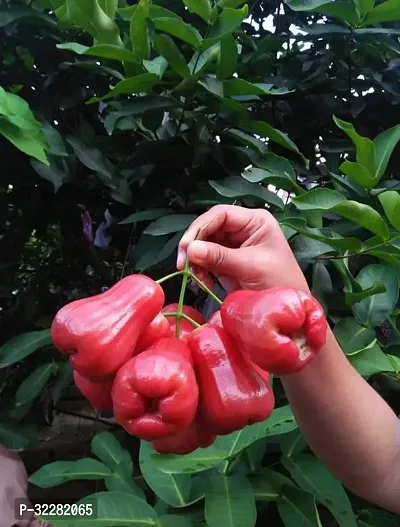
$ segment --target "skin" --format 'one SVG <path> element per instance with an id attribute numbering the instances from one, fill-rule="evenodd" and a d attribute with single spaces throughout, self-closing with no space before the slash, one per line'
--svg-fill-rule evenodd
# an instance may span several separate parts
<path id="1" fill-rule="evenodd" d="M 395 513 L 400 514 L 400 421 L 392 410 L 373 388 L 360 376 L 347 360 L 331 330 L 329 329 L 325 346 L 312 363 L 299 373 L 282 377 L 282 382 L 298 424 L 309 445 L 316 455 L 347 488 L 364 499 Z M 216 276 L 227 290 L 244 289 L 260 290 L 276 286 L 288 286 L 310 292 L 305 278 L 277 222 L 267 210 L 252 210 L 234 206 L 219 205 L 214 207 L 194 221 L 181 240 L 178 253 L 177 268 L 182 269 L 187 255 L 195 273 L 206 282 L 210 283 L 210 273 Z"/>

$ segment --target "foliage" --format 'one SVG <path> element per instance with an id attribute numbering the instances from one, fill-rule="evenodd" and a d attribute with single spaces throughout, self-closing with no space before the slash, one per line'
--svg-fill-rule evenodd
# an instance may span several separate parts
<path id="1" fill-rule="evenodd" d="M 0 314 L 3 346 L 0 350 L 0 441 L 15 451 L 34 445 L 41 427 L 51 425 L 52 416 L 72 379 L 68 364 L 52 349 L 48 328 L 57 309 L 70 300 L 100 291 L 128 272 L 142 271 L 157 276 L 173 269 L 176 246 L 185 227 L 207 207 L 220 203 L 235 203 L 250 207 L 268 207 L 281 225 L 350 362 L 395 407 L 400 378 L 399 329 L 400 198 L 399 190 L 400 12 L 397 0 L 374 1 L 274 0 L 244 2 L 239 0 L 141 0 L 137 3 L 112 0 L 9 0 L 0 12 L 1 45 L 0 146 L 3 162 L 0 199 L 2 212 Z M 219 439 L 213 446 L 186 456 L 161 456 L 128 437 L 123 448 L 110 432 L 93 437 L 92 457 L 51 463 L 30 476 L 32 483 L 40 487 L 56 486 L 72 480 L 98 480 L 103 487 L 95 496 L 82 496 L 82 504 L 97 499 L 99 520 L 92 525 L 225 525 L 235 527 L 259 525 L 332 525 L 332 517 L 340 527 L 395 525 L 398 519 L 354 499 L 308 451 L 278 381 L 274 380 L 278 406 L 269 421 Z M 60 519 L 51 521 L 55 526 L 72 524 Z M 192 296 L 200 306 L 204 298 Z"/>

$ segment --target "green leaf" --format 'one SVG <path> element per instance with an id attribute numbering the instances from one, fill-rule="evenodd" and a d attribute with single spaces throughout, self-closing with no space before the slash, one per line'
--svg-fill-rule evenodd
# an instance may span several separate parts
<path id="1" fill-rule="evenodd" d="M 173 233 L 186 229 L 197 217 L 196 215 L 186 214 L 172 214 L 158 219 L 149 225 L 143 232 L 148 235 L 157 236 Z"/>
<path id="2" fill-rule="evenodd" d="M 400 231 L 400 196 L 398 192 L 394 191 L 390 191 L 379 194 L 378 198 L 390 223 L 395 227 L 397 231 Z"/>
<path id="3" fill-rule="evenodd" d="M 145 73 L 134 77 L 130 77 L 123 80 L 116 84 L 106 95 L 99 97 L 94 97 L 88 100 L 88 103 L 98 102 L 104 100 L 108 99 L 120 94 L 132 94 L 147 93 L 151 92 L 154 85 L 158 80 L 158 76 L 153 73 Z"/>
<path id="4" fill-rule="evenodd" d="M 203 51 L 196 51 L 193 55 L 188 64 L 188 66 L 192 76 L 197 74 L 212 62 L 217 59 L 219 55 L 220 47 L 219 43 L 214 45 Z"/>
<path id="5" fill-rule="evenodd" d="M 160 56 L 148 61 L 146 60 L 143 61 L 143 65 L 145 68 L 149 73 L 153 73 L 157 75 L 157 77 L 161 79 L 164 73 L 168 67 L 168 64 L 164 57 Z"/>
<path id="6" fill-rule="evenodd" d="M 340 165 L 339 169 L 351 179 L 359 184 L 362 188 L 369 189 L 373 188 L 376 182 L 373 176 L 364 165 L 359 164 L 361 163 L 346 161 Z"/>
<path id="7" fill-rule="evenodd" d="M 358 353 L 375 341 L 376 337 L 375 331 L 371 328 L 367 328 L 361 325 L 352 317 L 347 317 L 340 320 L 334 327 L 334 333 L 344 353 L 349 355 Z"/>
<path id="8" fill-rule="evenodd" d="M 74 151 L 79 160 L 88 168 L 102 175 L 106 178 L 111 180 L 113 175 L 114 168 L 108 159 L 102 154 L 101 150 L 94 147 L 88 147 L 79 137 L 70 135 L 65 138 Z"/>
<path id="9" fill-rule="evenodd" d="M 11 451 L 19 452 L 24 450 L 33 444 L 37 442 L 38 432 L 35 427 L 31 426 L 17 424 L 14 422 L 0 422 L 0 444 Z"/>
<path id="10" fill-rule="evenodd" d="M 266 122 L 260 121 L 246 121 L 242 123 L 243 128 L 249 131 L 259 135 L 262 137 L 267 138 L 283 147 L 288 149 L 298 154 L 305 160 L 304 156 L 299 152 L 298 148 L 292 140 L 285 134 L 279 130 L 274 128 Z"/>
<path id="11" fill-rule="evenodd" d="M 280 225 L 284 225 L 293 229 L 297 232 L 299 232 L 310 238 L 317 240 L 336 248 L 357 252 L 362 250 L 363 246 L 362 242 L 356 238 L 351 237 L 345 238 L 336 233 L 333 229 L 327 228 L 317 229 L 319 228 L 311 228 L 307 226 L 305 218 L 299 217 L 285 217 L 280 221 Z"/>
<path id="12" fill-rule="evenodd" d="M 188 516 L 182 516 L 171 514 L 160 516 L 158 522 L 160 527 L 193 527 L 192 519 Z"/>
<path id="13" fill-rule="evenodd" d="M 46 137 L 48 145 L 48 154 L 56 156 L 66 157 L 69 155 L 62 137 L 58 130 L 45 121 L 42 121 L 42 129 Z"/>
<path id="14" fill-rule="evenodd" d="M 158 52 L 165 58 L 172 69 L 179 75 L 184 78 L 190 77 L 190 71 L 188 66 L 184 57 L 174 42 L 169 36 L 162 34 L 158 34 L 154 36 L 154 42 Z"/>
<path id="15" fill-rule="evenodd" d="M 282 199 L 278 197 L 275 193 L 271 192 L 261 185 L 257 183 L 251 183 L 239 176 L 230 176 L 221 180 L 209 180 L 210 186 L 223 196 L 232 198 L 248 196 L 254 196 L 270 204 L 275 206 L 281 210 L 283 210 L 284 206 Z"/>
<path id="16" fill-rule="evenodd" d="M 76 461 L 58 461 L 45 465 L 32 475 L 30 476 L 29 481 L 40 488 L 48 488 L 60 485 L 68 481 L 79 480 L 100 480 L 112 473 L 105 465 L 96 460 L 89 458 L 83 458 Z"/>
<path id="17" fill-rule="evenodd" d="M 218 62 L 216 71 L 219 78 L 225 78 L 230 77 L 236 72 L 238 63 L 238 48 L 237 43 L 234 38 L 232 34 L 228 34 L 221 39 L 219 46 Z"/>
<path id="18" fill-rule="evenodd" d="M 168 33 L 195 47 L 201 42 L 202 38 L 200 33 L 191 25 L 186 23 L 179 19 L 167 17 L 163 18 L 157 18 L 153 20 L 155 28 L 166 33 Z"/>
<path id="19" fill-rule="evenodd" d="M 116 492 L 101 492 L 85 497 L 77 503 L 79 511 L 79 505 L 85 506 L 86 505 L 96 504 L 96 520 L 92 516 L 81 519 L 75 519 L 71 523 L 71 518 L 55 519 L 53 515 L 51 518 L 41 517 L 43 520 L 49 519 L 54 527 L 87 527 L 91 525 L 98 527 L 114 527 L 118 526 L 131 527 L 151 527 L 156 525 L 157 519 L 157 515 L 153 508 L 144 501 L 131 494 Z"/>
<path id="20" fill-rule="evenodd" d="M 380 283 L 375 283 L 374 285 L 362 291 L 358 292 L 349 292 L 345 291 L 345 297 L 346 303 L 350 308 L 355 304 L 360 302 L 365 299 L 378 294 L 385 293 L 386 289 L 384 285 Z"/>
<path id="21" fill-rule="evenodd" d="M 309 493 L 290 485 L 284 485 L 281 494 L 276 501 L 279 513 L 285 527 L 321 527 L 321 524 L 313 495 Z"/>
<path id="22" fill-rule="evenodd" d="M 84 55 L 124 62 L 135 63 L 137 62 L 137 58 L 134 53 L 122 47 L 108 44 L 102 44 L 89 47 L 76 43 L 64 43 L 56 45 L 58 49 L 70 50 L 80 55 Z"/>
<path id="23" fill-rule="evenodd" d="M 397 0 L 388 0 L 381 3 L 369 12 L 365 20 L 363 25 L 374 25 L 380 23 L 395 20 L 393 21 L 398 21 L 400 18 L 400 7 Z"/>
<path id="24" fill-rule="evenodd" d="M 150 49 L 149 32 L 147 24 L 147 20 L 149 16 L 149 0 L 140 0 L 132 16 L 130 24 L 130 36 L 133 47 L 133 52 L 136 58 L 137 62 L 141 62 L 143 60 L 148 60 L 150 57 Z"/>
<path id="25" fill-rule="evenodd" d="M 120 442 L 111 432 L 105 431 L 96 434 L 93 438 L 91 444 L 91 450 L 106 466 L 112 470 L 121 464 L 124 464 L 132 473 L 132 460 L 128 451 L 122 448 Z"/>
<path id="26" fill-rule="evenodd" d="M 114 19 L 117 11 L 118 5 L 118 0 L 98 0 L 100 6 L 107 15 L 112 19 Z"/>
<path id="27" fill-rule="evenodd" d="M 182 0 L 184 4 L 189 10 L 189 11 L 194 13 L 201 17 L 205 22 L 209 23 L 212 9 L 211 5 L 210 0 Z"/>
<path id="28" fill-rule="evenodd" d="M 15 395 L 16 405 L 19 406 L 31 401 L 37 397 L 43 389 L 48 381 L 51 375 L 53 367 L 53 363 L 47 363 L 41 365 L 28 376 L 20 385 Z"/>
<path id="29" fill-rule="evenodd" d="M 377 373 L 386 372 L 393 372 L 394 368 L 392 363 L 387 355 L 382 350 L 379 345 L 376 343 L 371 346 L 367 347 L 359 353 L 351 355 L 348 358 L 353 367 L 357 370 L 359 374 L 365 377 L 369 377 Z"/>
<path id="30" fill-rule="evenodd" d="M 245 3 L 246 0 L 220 0 L 217 2 L 219 7 L 224 8 L 236 8 Z"/>
<path id="31" fill-rule="evenodd" d="M 158 112 L 160 109 L 165 110 L 171 109 L 180 105 L 174 98 L 155 95 L 148 95 L 146 96 L 137 97 L 118 105 L 119 113 L 123 116 L 138 116 L 142 115 L 146 112 Z"/>
<path id="32" fill-rule="evenodd" d="M 313 11 L 325 14 L 331 16 L 335 17 L 349 24 L 353 27 L 356 27 L 359 23 L 359 15 L 356 6 L 352 3 L 347 3 L 346 1 L 336 0 L 324 4 L 317 7 L 312 10 Z"/>
<path id="33" fill-rule="evenodd" d="M 278 156 L 272 153 L 265 154 L 259 159 L 255 161 L 256 168 L 251 168 L 242 173 L 242 176 L 250 182 L 258 182 L 263 181 L 266 183 L 274 185 L 290 192 L 294 190 L 296 193 L 300 194 L 304 192 L 302 188 L 296 183 L 296 176 L 293 168 L 289 161 L 286 158 Z"/>
<path id="34" fill-rule="evenodd" d="M 143 491 L 139 486 L 135 484 L 132 478 L 132 474 L 129 468 L 126 464 L 122 462 L 116 466 L 111 474 L 105 477 L 105 484 L 108 490 L 111 491 L 120 492 L 124 493 L 131 494 L 145 501 L 147 500 Z"/>
<path id="35" fill-rule="evenodd" d="M 14 124 L 8 119 L 8 120 L 4 117 L 0 117 L 0 133 L 17 148 L 26 154 L 46 164 L 48 163 L 46 153 L 47 143 L 43 134 L 36 132 L 31 132 L 30 130 L 22 128 Z"/>
<path id="36" fill-rule="evenodd" d="M 283 485 L 295 486 L 291 480 L 284 475 L 267 468 L 263 468 L 249 475 L 249 478 L 252 485 L 256 501 L 276 501 L 281 494 Z"/>
<path id="37" fill-rule="evenodd" d="M 389 238 L 389 233 L 387 225 L 379 213 L 369 206 L 355 201 L 347 201 L 342 194 L 336 191 L 324 188 L 317 188 L 293 199 L 293 204 L 300 210 L 318 210 L 334 212 L 356 223 L 380 236 L 385 239 Z"/>
<path id="38" fill-rule="evenodd" d="M 69 177 L 69 173 L 68 166 L 65 161 L 65 160 L 60 157 L 50 156 L 48 157 L 49 164 L 47 164 L 40 162 L 35 159 L 31 159 L 30 163 L 32 167 L 35 171 L 38 174 L 44 179 L 48 181 L 52 184 L 54 188 L 54 192 L 57 193 L 62 186 L 68 181 Z"/>
<path id="39" fill-rule="evenodd" d="M 282 453 L 287 457 L 291 457 L 295 456 L 303 451 L 307 446 L 307 444 L 302 433 L 298 428 L 296 430 L 284 435 L 280 439 L 280 445 Z"/>
<path id="40" fill-rule="evenodd" d="M 228 475 L 215 473 L 209 480 L 207 485 L 205 497 L 205 516 L 208 527 L 215 527 L 251 527 L 255 525 L 257 516 L 254 494 L 249 480 L 244 475 Z"/>
<path id="41" fill-rule="evenodd" d="M 400 124 L 394 127 L 384 131 L 374 139 L 374 142 L 376 150 L 376 157 L 377 169 L 375 175 L 376 181 L 380 181 L 386 170 L 391 156 L 395 148 L 400 140 Z M 400 6 L 398 6 L 398 16 L 400 20 Z"/>
<path id="42" fill-rule="evenodd" d="M 141 472 L 147 484 L 159 498 L 173 507 L 184 507 L 189 501 L 191 482 L 191 476 L 188 474 L 168 474 L 159 470 L 153 460 L 153 458 L 157 458 L 150 444 L 144 441 L 141 441 L 139 460 Z"/>
<path id="43" fill-rule="evenodd" d="M 52 342 L 49 329 L 45 330 L 30 332 L 18 335 L 12 338 L 0 348 L 0 369 L 8 367 L 24 359 L 39 349 L 51 345 Z"/>
<path id="44" fill-rule="evenodd" d="M 239 9 L 225 8 L 218 17 L 216 23 L 212 26 L 207 38 L 204 42 L 212 42 L 217 40 L 221 40 L 225 35 L 230 34 L 241 24 L 248 14 L 248 7 L 247 5 Z M 191 1 L 195 2 L 198 0 L 193 0 Z"/>
<path id="45" fill-rule="evenodd" d="M 122 224 L 129 224 L 137 222 L 148 221 L 156 219 L 166 215 L 172 212 L 172 209 L 166 208 L 161 208 L 159 209 L 154 209 L 142 211 L 134 213 L 126 218 L 119 223 Z"/>
<path id="46" fill-rule="evenodd" d="M 304 490 L 314 495 L 316 499 L 326 507 L 332 514 L 336 520 L 339 527 L 357 527 L 357 522 L 348 497 L 343 487 L 337 479 L 313 456 L 306 454 L 298 454 L 293 457 L 282 457 L 282 463 L 285 468 L 290 474 L 296 483 Z"/>
<path id="47" fill-rule="evenodd" d="M 241 130 L 235 129 L 233 128 L 226 131 L 225 134 L 236 139 L 236 140 L 260 154 L 266 153 L 268 149 L 266 143 L 255 137 Z"/>
<path id="48" fill-rule="evenodd" d="M 291 246 L 296 258 L 299 262 L 304 261 L 310 263 L 316 258 L 327 253 L 331 253 L 335 250 L 331 246 L 318 240 L 307 237 L 302 235 L 299 235 L 294 237 L 291 241 Z M 283 226 L 284 228 L 288 228 L 287 226 Z M 291 228 L 288 229 L 292 232 Z"/>
<path id="49" fill-rule="evenodd" d="M 372 264 L 363 268 L 357 276 L 357 281 L 363 289 L 367 289 L 378 283 L 382 283 L 386 289 L 386 292 L 369 297 L 353 306 L 353 310 L 361 322 L 368 327 L 376 327 L 383 323 L 395 309 L 399 295 L 399 279 L 396 267 L 379 264 Z"/>
<path id="50" fill-rule="evenodd" d="M 281 89 L 274 89 L 272 84 L 264 84 L 260 83 L 254 84 L 240 78 L 232 78 L 224 82 L 224 92 L 225 96 L 257 95 L 269 95 L 277 93 L 282 94 Z M 288 93 L 289 91 L 285 89 L 285 93 Z"/>
<path id="51" fill-rule="evenodd" d="M 374 142 L 367 138 L 359 135 L 352 124 L 341 120 L 334 116 L 333 118 L 336 125 L 348 135 L 355 145 L 357 150 L 357 162 L 364 166 L 368 170 L 372 177 L 375 176 L 377 164 L 376 161 L 376 150 Z"/>
<path id="52" fill-rule="evenodd" d="M 379 509 L 364 509 L 358 511 L 359 520 L 358 527 L 398 527 L 398 515 L 395 515 L 383 510 Z"/>
<path id="53" fill-rule="evenodd" d="M 313 9 L 315 9 L 323 5 L 327 4 L 327 0 L 285 0 L 285 3 L 292 9 L 296 11 L 309 11 Z M 333 0 L 329 1 L 333 2 Z"/>
<path id="54" fill-rule="evenodd" d="M 35 9 L 28 8 L 21 5 L 21 7 L 14 7 L 8 6 L 0 10 L 0 27 L 4 27 L 10 24 L 17 22 L 21 23 L 26 22 L 34 22 L 38 24 L 42 24 L 47 25 L 56 26 L 56 21 L 50 16 Z"/>
<path id="55" fill-rule="evenodd" d="M 96 0 L 65 0 L 67 18 L 69 23 L 72 23 L 88 32 L 96 41 L 97 44 L 101 44 L 122 45 L 118 27 L 115 23 L 101 8 Z"/>
<path id="56" fill-rule="evenodd" d="M 73 381 L 73 371 L 71 366 L 69 362 L 59 362 L 56 375 L 54 381 L 52 385 L 52 392 L 53 404 L 56 405 L 61 397 L 64 391 Z"/>

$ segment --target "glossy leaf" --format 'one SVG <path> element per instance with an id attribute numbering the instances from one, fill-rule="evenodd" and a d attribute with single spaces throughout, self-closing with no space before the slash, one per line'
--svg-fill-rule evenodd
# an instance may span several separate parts
<path id="1" fill-rule="evenodd" d="M 142 211 L 132 214 L 120 222 L 120 224 L 129 224 L 137 222 L 147 221 L 154 220 L 161 217 L 173 212 L 173 209 L 163 208 L 155 209 Z"/>
<path id="2" fill-rule="evenodd" d="M 390 266 L 379 264 L 372 264 L 363 268 L 357 276 L 357 281 L 363 289 L 367 289 L 377 283 L 383 283 L 387 292 L 371 296 L 353 306 L 353 310 L 361 322 L 369 327 L 376 327 L 383 323 L 395 309 L 399 296 L 399 277 L 395 266 Z"/>
<path id="3" fill-rule="evenodd" d="M 253 150 L 260 154 L 266 153 L 268 149 L 266 143 L 255 137 L 241 130 L 237 129 L 231 129 L 227 131 L 226 130 L 225 134 L 234 138 L 239 142 L 249 147 Z"/>
<path id="4" fill-rule="evenodd" d="M 109 44 L 101 44 L 90 47 L 84 46 L 78 43 L 70 42 L 71 43 L 58 44 L 57 48 L 65 50 L 69 50 L 80 55 L 84 55 L 124 62 L 128 62 L 132 63 L 137 62 L 137 58 L 134 53 L 122 47 Z"/>
<path id="5" fill-rule="evenodd" d="M 185 229 L 196 219 L 197 215 L 181 214 L 172 214 L 158 219 L 152 223 L 144 230 L 144 234 L 149 234 L 153 236 L 158 236 L 177 232 Z"/>
<path id="6" fill-rule="evenodd" d="M 89 100 L 88 103 L 98 102 L 104 100 L 114 97 L 121 94 L 126 94 L 130 95 L 132 94 L 147 93 L 151 92 L 154 85 L 158 80 L 158 76 L 153 73 L 145 73 L 135 77 L 130 77 L 123 80 L 118 83 L 105 95 L 101 97 L 94 97 Z"/>
<path id="7" fill-rule="evenodd" d="M 132 473 L 132 460 L 128 451 L 122 448 L 120 443 L 116 437 L 110 432 L 104 431 L 96 434 L 92 440 L 91 445 L 91 450 L 105 465 L 111 469 L 115 468 L 121 464 L 124 464 Z"/>
<path id="8" fill-rule="evenodd" d="M 292 457 L 297 455 L 301 453 L 307 447 L 307 443 L 302 433 L 298 428 L 296 430 L 284 435 L 280 439 L 280 444 L 281 450 L 285 457 Z"/>
<path id="9" fill-rule="evenodd" d="M 194 13 L 201 17 L 205 22 L 209 22 L 211 14 L 212 7 L 210 1 L 211 0 L 183 0 L 183 2 L 190 12 Z"/>
<path id="10" fill-rule="evenodd" d="M 292 480 L 280 473 L 267 468 L 263 468 L 249 475 L 249 479 L 252 485 L 256 501 L 276 501 L 282 492 L 282 488 L 284 485 L 295 486 Z"/>
<path id="11" fill-rule="evenodd" d="M 180 39 L 185 42 L 195 47 L 201 42 L 202 38 L 199 32 L 191 25 L 184 22 L 179 19 L 167 17 L 163 18 L 157 18 L 153 20 L 155 28 L 159 30 L 169 34 Z"/>
<path id="12" fill-rule="evenodd" d="M 350 501 L 342 485 L 315 457 L 308 454 L 298 454 L 293 457 L 283 457 L 282 460 L 283 465 L 297 484 L 304 490 L 309 492 L 332 513 L 339 527 L 357 527 L 356 518 L 352 509 Z"/>
<path id="13" fill-rule="evenodd" d="M 208 480 L 205 497 L 205 516 L 208 527 L 221 527 L 222 525 L 228 527 L 252 527 L 256 524 L 257 515 L 254 494 L 250 483 L 246 477 L 242 475 L 229 475 L 214 473 L 212 477 Z"/>
<path id="14" fill-rule="evenodd" d="M 387 0 L 375 6 L 368 14 L 365 20 L 364 25 L 370 25 L 390 21 L 398 21 L 400 17 L 400 7 L 397 0 Z"/>
<path id="15" fill-rule="evenodd" d="M 190 75 L 190 71 L 188 66 L 184 57 L 174 42 L 169 36 L 162 34 L 158 34 L 154 36 L 154 40 L 157 50 L 166 60 L 172 69 L 179 75 L 184 78 L 189 77 Z"/>
<path id="16" fill-rule="evenodd" d="M 254 84 L 240 78 L 233 78 L 224 82 L 224 92 L 225 96 L 257 95 L 265 95 L 282 94 L 290 92 L 286 89 L 274 88 L 273 85 L 269 84 L 258 83 Z"/>
<path id="17" fill-rule="evenodd" d="M 131 472 L 126 464 L 122 462 L 115 466 L 111 474 L 105 477 L 105 483 L 107 490 L 117 492 L 122 492 L 127 494 L 131 494 L 142 500 L 146 501 L 145 495 L 142 489 L 137 485 L 133 481 Z"/>
<path id="18" fill-rule="evenodd" d="M 384 131 L 374 139 L 374 142 L 376 150 L 376 155 L 377 169 L 375 177 L 378 182 L 382 177 L 386 170 L 391 156 L 395 148 L 400 140 L 400 124 L 394 127 Z M 398 16 L 400 20 L 400 6 L 398 6 Z"/>
<path id="19" fill-rule="evenodd" d="M 369 189 L 373 188 L 375 184 L 375 179 L 373 176 L 365 166 L 359 163 L 346 161 L 338 168 L 351 179 L 360 185 L 362 188 Z"/>
<path id="20" fill-rule="evenodd" d="M 285 526 L 286 527 L 297 527 L 300 525 L 303 527 L 321 527 L 321 524 L 313 495 L 303 490 L 286 484 L 282 489 L 282 493 L 277 500 L 277 505 L 280 516 Z"/>
<path id="21" fill-rule="evenodd" d="M 212 42 L 217 40 L 221 40 L 225 36 L 232 33 L 242 22 L 246 18 L 248 13 L 248 9 L 247 5 L 239 9 L 235 9 L 227 8 L 223 9 L 221 13 L 218 17 L 216 23 L 212 26 L 207 38 L 207 41 Z M 195 2 L 198 0 L 193 0 L 191 1 Z"/>
<path id="22" fill-rule="evenodd" d="M 281 210 L 283 210 L 284 206 L 283 201 L 274 193 L 257 183 L 251 183 L 240 177 L 236 176 L 232 176 L 221 180 L 209 180 L 210 186 L 223 196 L 231 198 L 246 196 L 253 196 L 265 201 L 265 202 L 275 206 Z"/>
<path id="23" fill-rule="evenodd" d="M 150 47 L 149 32 L 147 24 L 147 20 L 149 16 L 149 0 L 140 0 L 132 16 L 130 23 L 130 36 L 133 46 L 133 52 L 137 61 L 140 62 L 144 60 L 148 60 L 150 57 Z"/>
<path id="24" fill-rule="evenodd" d="M 360 353 L 365 348 L 371 345 L 375 341 L 376 337 L 375 331 L 371 328 L 364 327 L 360 324 L 352 317 L 347 317 L 340 320 L 335 326 L 334 333 L 344 353 L 349 354 L 347 355 Z"/>
<path id="25" fill-rule="evenodd" d="M 238 47 L 236 42 L 232 34 L 228 34 L 221 39 L 219 46 L 219 51 L 217 69 L 217 73 L 218 77 L 223 78 L 231 77 L 235 72 L 237 68 L 238 62 Z"/>
<path id="26" fill-rule="evenodd" d="M 354 368 L 358 371 L 359 374 L 367 378 L 377 373 L 386 372 L 393 372 L 394 368 L 392 363 L 387 355 L 382 350 L 379 345 L 377 343 L 367 347 L 359 353 L 349 356 L 349 359 Z"/>
<path id="27" fill-rule="evenodd" d="M 31 401 L 37 397 L 42 391 L 49 379 L 52 373 L 54 367 L 53 363 L 44 363 L 27 376 L 20 385 L 15 395 L 16 406 L 19 406 Z"/>
<path id="28" fill-rule="evenodd" d="M 139 460 L 141 472 L 146 482 L 156 495 L 172 507 L 183 507 L 189 502 L 191 478 L 190 474 L 170 474 L 160 471 L 157 467 L 152 458 L 154 452 L 149 443 L 141 441 Z"/>
<path id="29" fill-rule="evenodd" d="M 88 168 L 102 175 L 107 179 L 111 180 L 113 173 L 113 166 L 100 150 L 96 148 L 87 146 L 81 139 L 76 136 L 67 136 L 66 139 L 74 151 L 79 160 Z"/>
<path id="30" fill-rule="evenodd" d="M 379 194 L 378 198 L 390 223 L 400 232 L 400 194 L 395 191 L 382 192 L 384 193 Z"/>
<path id="31" fill-rule="evenodd" d="M 307 11 L 318 8 L 318 7 L 328 3 L 327 0 L 286 0 L 285 3 L 292 9 L 296 11 Z M 331 2 L 334 0 L 330 0 Z"/>
<path id="32" fill-rule="evenodd" d="M 377 164 L 376 161 L 376 150 L 374 142 L 369 139 L 358 134 L 351 123 L 346 122 L 334 117 L 334 121 L 337 126 L 346 133 L 356 146 L 357 152 L 357 162 L 364 166 L 372 176 L 375 176 Z"/>
<path id="33" fill-rule="evenodd" d="M 20 334 L 12 338 L 1 347 L 0 348 L 0 369 L 8 367 L 24 359 L 36 351 L 44 347 L 51 345 L 52 342 L 49 329 L 37 331 Z"/>
<path id="34" fill-rule="evenodd" d="M 41 488 L 48 488 L 57 486 L 68 481 L 81 480 L 100 480 L 112 473 L 105 465 L 98 461 L 90 458 L 83 458 L 76 461 L 57 461 L 43 466 L 30 477 L 29 481 L 33 484 Z"/>
<path id="35" fill-rule="evenodd" d="M 352 221 L 386 239 L 389 237 L 389 233 L 388 228 L 385 222 L 378 212 L 371 207 L 355 201 L 346 200 L 343 195 L 336 191 L 323 188 L 317 188 L 293 199 L 293 202 L 298 209 L 306 211 L 309 210 L 321 210 L 334 212 Z"/>

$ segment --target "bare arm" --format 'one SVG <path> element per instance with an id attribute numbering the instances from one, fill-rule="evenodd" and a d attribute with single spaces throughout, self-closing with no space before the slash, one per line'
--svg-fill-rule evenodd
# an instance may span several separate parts
<path id="1" fill-rule="evenodd" d="M 298 424 L 310 447 L 329 470 L 353 492 L 366 499 L 395 513 L 400 513 L 400 421 L 382 398 L 356 371 L 351 365 L 340 348 L 333 334 L 330 331 L 325 347 L 313 362 L 300 373 L 281 378 Z"/>
<path id="2" fill-rule="evenodd" d="M 283 384 L 298 423 L 310 447 L 331 472 L 355 493 L 372 502 L 400 514 L 400 421 L 386 403 L 353 368 L 342 351 L 333 334 L 329 331 L 325 347 L 311 364 L 300 373 L 282 377 Z M 186 255 L 203 279 L 210 271 L 232 289 L 264 289 L 276 286 L 290 286 L 309 291 L 305 278 L 276 220 L 266 210 L 250 210 L 233 206 L 217 206 L 198 218 L 186 232 L 180 244 L 178 267 L 182 269 Z M 194 241 L 200 232 L 203 241 Z"/>

